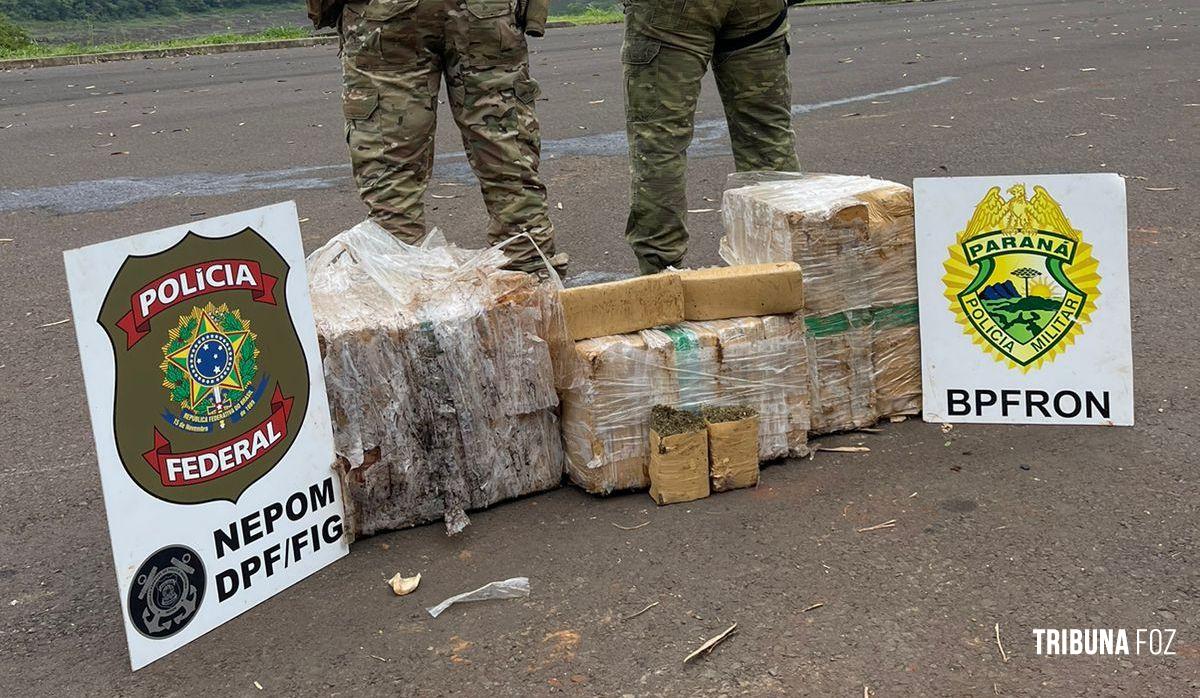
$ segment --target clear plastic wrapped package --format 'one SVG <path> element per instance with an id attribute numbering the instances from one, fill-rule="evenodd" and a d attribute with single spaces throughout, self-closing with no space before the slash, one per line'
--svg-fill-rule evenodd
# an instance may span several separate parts
<path id="1" fill-rule="evenodd" d="M 799 263 L 803 270 L 810 363 L 813 432 L 823 433 L 865 426 L 883 416 L 914 413 L 920 410 L 919 337 L 917 327 L 917 296 L 912 194 L 907 186 L 867 177 L 788 173 L 741 173 L 731 176 L 722 204 L 726 235 L 721 242 L 721 257 L 734 265 L 792 261 Z"/>
<path id="2" fill-rule="evenodd" d="M 702 406 L 749 406 L 759 411 L 759 456 L 764 460 L 807 455 L 807 433 L 809 428 L 808 365 L 804 326 L 798 316 L 767 316 L 696 322 L 690 322 L 623 335 L 600 337 L 576 342 L 578 386 L 563 393 L 562 423 L 567 472 L 572 481 L 589 492 L 605 494 L 615 491 L 648 488 L 650 409 L 659 404 L 697 411 Z"/>
<path id="3" fill-rule="evenodd" d="M 337 452 L 351 532 L 362 535 L 444 519 L 449 533 L 457 532 L 468 523 L 466 511 L 559 485 L 563 456 L 557 416 L 557 389 L 572 386 L 573 361 L 551 361 L 553 352 L 575 350 L 566 333 L 556 289 L 526 274 L 500 270 L 505 260 L 499 249 L 473 251 L 447 246 L 436 232 L 422 247 L 405 245 L 369 220 L 339 235 L 309 257 L 307 266 L 313 307 L 323 358 Z"/>

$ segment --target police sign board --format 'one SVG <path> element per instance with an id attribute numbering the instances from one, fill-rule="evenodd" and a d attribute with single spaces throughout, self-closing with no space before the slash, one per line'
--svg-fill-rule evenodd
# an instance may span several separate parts
<path id="1" fill-rule="evenodd" d="M 914 183 L 915 213 L 925 420 L 941 422 L 1027 423 L 1132 425 L 1133 399 L 1125 182 L 1116 173 L 1006 177 L 918 178 Z"/>
<path id="2" fill-rule="evenodd" d="M 304 257 L 294 203 L 290 202 L 67 251 L 64 255 L 131 661 L 135 670 L 169 653 L 346 554 L 341 490 L 335 474 L 332 433 L 304 266 Z"/>

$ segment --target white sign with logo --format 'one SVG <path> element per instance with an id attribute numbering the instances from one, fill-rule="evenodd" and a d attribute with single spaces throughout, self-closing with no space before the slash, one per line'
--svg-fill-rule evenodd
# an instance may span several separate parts
<path id="1" fill-rule="evenodd" d="M 1115 174 L 927 178 L 914 181 L 915 214 L 925 420 L 948 422 L 1133 425 L 1133 399 L 1126 204 L 1123 178 Z"/>
<path id="2" fill-rule="evenodd" d="M 290 202 L 67 251 L 64 256 L 132 666 L 135 670 L 171 652 L 348 553 L 340 486 L 334 469 L 333 437 L 304 266 L 304 257 L 295 205 Z"/>

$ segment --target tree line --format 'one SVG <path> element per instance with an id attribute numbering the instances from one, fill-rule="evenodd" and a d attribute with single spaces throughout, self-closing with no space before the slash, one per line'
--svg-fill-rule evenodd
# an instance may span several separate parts
<path id="1" fill-rule="evenodd" d="M 156 15 L 171 15 L 223 8 L 236 8 L 251 5 L 294 5 L 300 12 L 304 6 L 301 0 L 28 0 L 0 0 L 0 13 L 19 20 L 110 20 L 135 18 Z M 565 14 L 584 11 L 589 7 L 611 9 L 619 4 L 617 0 L 551 0 L 551 11 L 555 14 Z"/>
<path id="2" fill-rule="evenodd" d="M 0 0 L 0 12 L 16 19 L 39 20 L 109 20 L 135 18 L 156 15 L 170 15 L 216 9 L 271 4 L 304 6 L 300 0 L 32 0 Z"/>

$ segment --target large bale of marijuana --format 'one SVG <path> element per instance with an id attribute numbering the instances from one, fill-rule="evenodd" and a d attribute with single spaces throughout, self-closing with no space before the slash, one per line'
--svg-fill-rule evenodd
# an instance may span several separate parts
<path id="1" fill-rule="evenodd" d="M 407 246 L 370 221 L 338 235 L 308 258 L 308 273 L 334 428 L 336 450 L 352 531 L 359 536 L 444 519 L 447 531 L 454 534 L 468 524 L 467 511 L 560 485 L 564 458 L 557 416 L 557 388 L 570 386 L 565 374 L 557 376 L 551 355 L 558 347 L 570 350 L 556 288 L 527 274 L 502 270 L 505 259 L 500 249 L 473 251 L 448 246 L 436 232 L 423 246 Z"/>
<path id="2" fill-rule="evenodd" d="M 867 177 L 781 173 L 743 173 L 732 176 L 723 199 L 724 236 L 720 256 L 731 265 L 795 261 L 803 269 L 804 317 L 807 333 L 811 379 L 812 431 L 822 433 L 863 427 L 882 417 L 917 413 L 920 407 L 919 337 L 917 327 L 917 293 L 912 190 L 907 186 Z"/>

